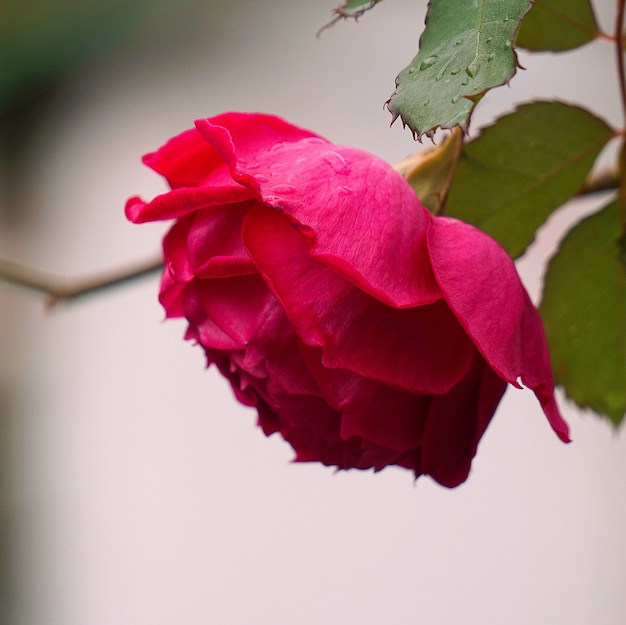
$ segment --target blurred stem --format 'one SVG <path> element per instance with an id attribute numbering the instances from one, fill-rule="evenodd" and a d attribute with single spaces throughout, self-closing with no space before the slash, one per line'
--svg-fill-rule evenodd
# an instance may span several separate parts
<path id="1" fill-rule="evenodd" d="M 626 0 L 618 0 L 618 4 L 615 31 L 615 46 L 618 75 L 618 81 L 625 121 L 626 121 L 626 77 L 624 63 L 624 52 L 622 44 L 623 31 L 624 27 L 624 19 Z"/>
<path id="2" fill-rule="evenodd" d="M 162 270 L 163 263 L 161 258 L 151 260 L 129 268 L 89 278 L 72 281 L 4 259 L 0 259 L 0 279 L 40 293 L 47 296 L 47 305 L 52 306 L 59 303 L 73 301 L 79 298 L 98 293 L 123 284 L 152 274 Z"/>

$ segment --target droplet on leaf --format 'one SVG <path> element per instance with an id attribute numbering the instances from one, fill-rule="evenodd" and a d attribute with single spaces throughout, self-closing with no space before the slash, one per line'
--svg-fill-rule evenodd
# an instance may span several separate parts
<path id="1" fill-rule="evenodd" d="M 467 75 L 471 78 L 474 78 L 478 73 L 480 68 L 479 64 L 474 61 L 469 65 L 467 66 L 466 71 Z"/>
<path id="2" fill-rule="evenodd" d="M 420 70 L 425 70 L 429 68 L 434 65 L 437 61 L 439 57 L 435 55 L 426 58 L 420 65 Z"/>

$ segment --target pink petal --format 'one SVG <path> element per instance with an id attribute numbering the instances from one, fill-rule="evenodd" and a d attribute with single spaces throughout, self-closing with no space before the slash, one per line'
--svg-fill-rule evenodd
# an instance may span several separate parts
<path id="1" fill-rule="evenodd" d="M 453 389 L 447 394 L 433 397 L 424 432 L 421 459 L 422 464 L 420 473 L 428 474 L 441 484 L 451 488 L 458 485 L 467 479 L 471 466 L 471 462 L 476 453 L 478 443 L 491 419 L 506 388 L 506 382 L 496 375 L 479 355 L 469 374 Z"/>
<path id="2" fill-rule="evenodd" d="M 170 277 L 173 281 L 182 282 L 190 281 L 194 276 L 192 269 L 189 262 L 186 246 L 190 226 L 193 222 L 194 216 L 190 215 L 179 220 L 172 226 L 163 239 L 163 250 L 166 269 Z"/>
<path id="3" fill-rule="evenodd" d="M 193 281 L 194 294 L 193 299 L 194 305 L 199 307 L 196 319 L 201 319 L 202 314 L 234 342 L 225 347 L 203 340 L 202 344 L 215 348 L 244 348 L 256 333 L 264 317 L 269 300 L 273 300 L 262 278 L 257 274 L 218 279 L 198 280 Z M 197 321 L 196 325 L 205 327 Z"/>
<path id="4" fill-rule="evenodd" d="M 442 300 L 431 305 L 408 309 L 394 309 L 369 296 L 323 263 L 309 256 L 310 240 L 291 225 L 283 216 L 263 206 L 255 206 L 244 220 L 243 239 L 257 266 L 267 281 L 303 342 L 309 345 L 323 347 L 324 366 L 344 368 L 369 378 L 418 393 L 446 392 L 465 374 L 471 363 L 475 349 L 463 330 Z"/>
<path id="5" fill-rule="evenodd" d="M 143 162 L 148 166 L 165 177 L 172 188 L 200 186 L 209 174 L 217 167 L 223 165 L 223 161 L 200 133 L 194 128 L 182 133 L 171 139 L 157 151 L 143 157 Z"/>
<path id="6" fill-rule="evenodd" d="M 211 147 L 230 168 L 232 176 L 238 179 L 240 172 L 239 167 L 250 168 L 254 169 L 259 159 L 277 146 L 310 138 L 316 138 L 320 141 L 327 142 L 313 132 L 297 127 L 276 116 L 250 113 L 227 113 L 207 119 L 199 120 L 195 122 L 196 127 Z"/>
<path id="7" fill-rule="evenodd" d="M 185 245 L 189 260 L 190 269 L 194 276 L 207 278 L 216 277 L 224 277 L 254 273 L 256 270 L 248 253 L 244 248 L 241 236 L 243 220 L 251 205 L 251 201 L 241 203 L 217 206 L 202 210 L 196 212 L 190 225 Z"/>
<path id="8" fill-rule="evenodd" d="M 163 273 L 160 287 L 159 300 L 166 312 L 166 318 L 177 318 L 184 317 L 184 291 L 186 284 L 178 282 L 173 280 L 167 268 Z"/>
<path id="9" fill-rule="evenodd" d="M 396 457 L 411 449 L 418 447 L 421 443 L 430 401 L 430 396 L 408 393 L 362 377 L 348 371 L 337 369 L 328 369 L 322 365 L 322 349 L 302 345 L 301 350 L 308 368 L 316 379 L 329 403 L 336 409 L 341 411 L 341 437 L 345 440 L 355 436 L 377 444 L 381 448 L 385 448 Z"/>
<path id="10" fill-rule="evenodd" d="M 433 218 L 428 233 L 428 243 L 435 275 L 449 305 L 491 367 L 506 381 L 519 387 L 518 378 L 536 394 L 552 427 L 562 440 L 569 441 L 568 429 L 558 410 L 553 396 L 554 387 L 547 344 L 541 321 L 520 280 L 513 262 L 504 250 L 490 237 L 473 227 L 453 218 Z"/>
<path id="11" fill-rule="evenodd" d="M 127 218 L 134 223 L 139 223 L 180 218 L 185 216 L 195 211 L 214 206 L 229 204 L 235 204 L 250 199 L 250 192 L 245 188 L 232 181 L 221 186 L 191 188 L 180 188 L 158 196 L 150 202 L 145 202 L 138 197 L 133 197 L 128 200 L 125 207 L 125 213 Z"/>
<path id="12" fill-rule="evenodd" d="M 197 121 L 197 127 L 230 166 L 233 177 L 246 186 L 267 204 L 283 210 L 316 235 L 316 245 L 313 252 L 364 290 L 382 301 L 399 308 L 432 302 L 442 296 L 431 271 L 425 239 L 428 216 L 407 182 L 384 161 L 357 149 L 332 145 L 324 139 L 272 117 L 256 119 L 250 116 L 238 117 L 236 123 L 227 115 L 229 125 L 220 126 L 219 118 Z"/>
<path id="13" fill-rule="evenodd" d="M 300 342 L 293 327 L 287 318 L 284 312 L 272 296 L 271 302 L 264 311 L 264 315 L 256 334 L 250 341 L 247 347 L 245 360 L 241 365 L 248 368 L 250 364 L 262 360 L 268 379 L 268 392 L 277 395 L 282 392 L 300 395 L 322 396 L 318 385 L 306 366 L 300 351 Z"/>

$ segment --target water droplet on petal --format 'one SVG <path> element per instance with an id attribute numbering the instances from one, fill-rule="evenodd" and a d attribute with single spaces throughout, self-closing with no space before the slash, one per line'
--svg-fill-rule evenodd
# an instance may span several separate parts
<path id="1" fill-rule="evenodd" d="M 271 187 L 271 191 L 277 194 L 282 195 L 290 194 L 294 192 L 296 188 L 292 185 L 286 184 L 278 184 Z"/>
<path id="2" fill-rule="evenodd" d="M 458 74 L 460 70 L 458 69 L 452 69 L 450 72 L 451 75 L 456 75 Z"/>
<path id="3" fill-rule="evenodd" d="M 265 175 L 261 174 L 253 174 L 253 178 L 258 182 L 263 183 L 267 183 L 269 180 Z"/>
<path id="4" fill-rule="evenodd" d="M 505 41 L 504 45 L 505 49 L 511 48 L 512 46 L 512 41 L 509 39 Z"/>
<path id="5" fill-rule="evenodd" d="M 451 101 L 453 105 L 459 102 L 461 98 L 461 96 L 459 95 L 457 95 L 453 97 Z"/>
<path id="6" fill-rule="evenodd" d="M 421 70 L 425 70 L 434 65 L 437 61 L 439 57 L 435 55 L 428 57 L 421 62 L 419 69 Z"/>
<path id="7" fill-rule="evenodd" d="M 325 145 L 329 142 L 319 137 L 311 137 L 309 138 L 305 139 L 301 142 L 311 145 L 316 145 L 321 144 Z"/>
<path id="8" fill-rule="evenodd" d="M 491 53 L 487 55 L 487 62 L 491 62 L 495 57 L 496 55 L 493 53 Z"/>
<path id="9" fill-rule="evenodd" d="M 467 86 L 469 83 L 469 78 L 465 77 L 467 78 L 464 78 L 461 84 L 464 86 Z"/>
<path id="10" fill-rule="evenodd" d="M 455 42 L 456 43 L 454 44 L 458 46 L 463 44 L 463 39 L 459 39 Z"/>
<path id="11" fill-rule="evenodd" d="M 430 100 L 431 99 L 427 98 L 423 101 L 423 106 L 428 106 L 430 104 Z"/>
<path id="12" fill-rule="evenodd" d="M 485 39 L 485 43 L 489 44 L 493 39 L 494 38 L 490 36 Z"/>
<path id="13" fill-rule="evenodd" d="M 323 157 L 326 162 L 330 165 L 335 172 L 339 174 L 346 175 L 350 173 L 350 168 L 344 158 L 340 154 L 331 151 L 324 154 Z"/>

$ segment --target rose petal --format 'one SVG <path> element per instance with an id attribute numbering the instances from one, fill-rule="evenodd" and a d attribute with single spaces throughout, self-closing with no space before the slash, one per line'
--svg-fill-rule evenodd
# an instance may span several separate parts
<path id="1" fill-rule="evenodd" d="M 223 165 L 223 161 L 198 130 L 194 128 L 181 133 L 172 138 L 158 150 L 143 157 L 143 162 L 148 166 L 165 177 L 172 188 L 200 186 L 213 170 Z"/>
<path id="2" fill-rule="evenodd" d="M 282 135 L 272 138 L 273 127 L 265 126 L 262 118 L 260 136 L 255 124 L 254 140 L 237 125 L 220 128 L 216 119 L 197 121 L 198 128 L 230 165 L 234 178 L 259 195 L 265 203 L 285 211 L 316 234 L 316 245 L 312 253 L 322 258 L 368 293 L 391 305 L 403 307 L 432 302 L 442 296 L 431 271 L 425 241 L 427 213 L 406 181 L 385 162 L 357 149 L 332 145 L 315 135 L 290 127 L 287 141 Z M 276 118 L 269 118 L 276 125 Z"/>
<path id="3" fill-rule="evenodd" d="M 329 143 L 317 134 L 290 124 L 277 116 L 234 112 L 196 121 L 196 128 L 212 148 L 229 167 L 234 178 L 238 179 L 243 172 L 240 167 L 247 168 L 247 174 L 258 165 L 258 159 L 282 144 L 296 142 L 311 137 L 325 143 Z"/>
<path id="4" fill-rule="evenodd" d="M 559 412 L 553 397 L 554 387 L 547 345 L 541 321 L 520 280 L 513 262 L 504 250 L 489 236 L 473 227 L 452 218 L 432 218 L 428 233 L 428 244 L 436 278 L 449 305 L 491 367 L 506 381 L 519 387 L 518 379 L 535 392 L 553 429 L 562 440 L 569 441 L 568 429 Z"/>
<path id="5" fill-rule="evenodd" d="M 159 300 L 166 312 L 166 318 L 175 318 L 184 317 L 184 291 L 187 284 L 179 282 L 173 280 L 167 268 L 163 273 L 161 281 Z"/>
<path id="6" fill-rule="evenodd" d="M 218 279 L 202 280 L 195 280 L 193 284 L 194 293 L 193 298 L 194 305 L 201 307 L 198 314 L 206 317 L 234 341 L 234 345 L 226 348 L 244 348 L 256 333 L 264 317 L 268 301 L 273 299 L 261 277 L 257 274 Z M 203 339 L 202 343 L 211 347 L 221 347 L 216 344 L 209 344 Z"/>
<path id="7" fill-rule="evenodd" d="M 430 402 L 430 396 L 413 394 L 398 390 L 367 379 L 345 370 L 327 368 L 322 365 L 322 349 L 302 345 L 300 349 L 309 370 L 320 386 L 325 397 L 333 407 L 341 412 L 341 437 L 345 440 L 357 436 L 394 452 L 397 456 L 420 445 Z"/>
<path id="8" fill-rule="evenodd" d="M 134 223 L 142 223 L 154 221 L 174 219 L 183 217 L 195 211 L 214 206 L 218 206 L 226 204 L 235 204 L 250 199 L 250 192 L 244 187 L 231 181 L 220 186 L 176 189 L 156 197 L 150 202 L 145 202 L 138 197 L 133 197 L 128 200 L 125 207 L 125 213 L 127 218 Z"/>
<path id="9" fill-rule="evenodd" d="M 430 305 L 409 309 L 394 309 L 367 295 L 329 267 L 307 255 L 310 242 L 281 215 L 264 206 L 255 206 L 247 215 L 243 228 L 244 243 L 304 343 L 323 347 L 323 358 L 325 366 L 344 368 L 369 378 L 418 393 L 439 393 L 448 391 L 469 369 L 475 348 L 443 301 Z"/>
<path id="10" fill-rule="evenodd" d="M 206 278 L 257 273 L 254 265 L 242 242 L 241 233 L 243 220 L 252 204 L 251 200 L 237 204 L 230 204 L 197 211 L 194 216 L 189 228 L 185 247 L 188 255 L 190 268 L 193 275 Z"/>
<path id="11" fill-rule="evenodd" d="M 433 397 L 424 431 L 421 458 L 422 465 L 419 473 L 428 474 L 441 484 L 448 487 L 455 487 L 467 479 L 471 466 L 471 462 L 476 453 L 478 443 L 491 419 L 504 392 L 507 385 L 485 362 L 482 357 L 478 356 L 469 374 L 454 388 L 447 394 Z"/>

